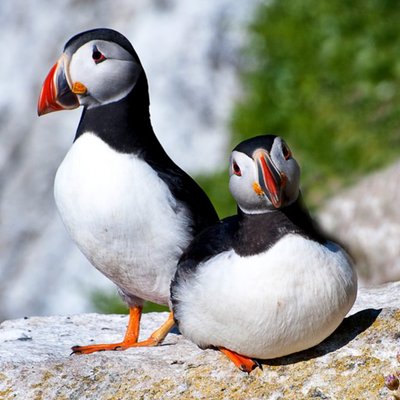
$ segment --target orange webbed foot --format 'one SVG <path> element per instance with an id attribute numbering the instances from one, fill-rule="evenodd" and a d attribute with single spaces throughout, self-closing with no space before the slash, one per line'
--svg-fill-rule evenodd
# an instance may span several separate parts
<path id="1" fill-rule="evenodd" d="M 159 345 L 162 342 L 174 325 L 174 319 L 173 314 L 171 311 L 166 322 L 154 332 L 151 335 L 148 339 L 138 342 L 140 318 L 142 311 L 141 307 L 135 307 L 130 309 L 130 316 L 127 330 L 123 341 L 121 342 L 110 344 L 99 344 L 83 346 L 72 346 L 72 354 L 89 354 L 100 351 L 120 351 L 135 347 L 151 347 Z"/>
<path id="2" fill-rule="evenodd" d="M 106 351 L 113 351 L 124 350 L 128 348 L 133 346 L 135 344 L 130 344 L 126 342 L 119 342 L 121 343 L 105 344 L 99 344 L 83 346 L 74 346 L 71 348 L 72 352 L 71 354 L 90 354 L 95 352 Z"/>
<path id="3" fill-rule="evenodd" d="M 241 355 L 237 353 L 222 347 L 219 347 L 219 350 L 229 358 L 235 365 L 237 367 L 242 371 L 248 373 L 249 373 L 256 368 L 259 367 L 262 369 L 262 365 L 257 361 L 245 356 Z"/>

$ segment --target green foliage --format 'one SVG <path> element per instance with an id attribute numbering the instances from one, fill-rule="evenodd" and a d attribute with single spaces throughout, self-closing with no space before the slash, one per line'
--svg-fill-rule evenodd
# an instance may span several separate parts
<path id="1" fill-rule="evenodd" d="M 98 290 L 91 293 L 91 301 L 95 308 L 97 312 L 108 314 L 127 314 L 129 311 L 127 306 L 122 300 L 120 296 L 115 292 L 107 292 L 102 290 Z M 145 302 L 143 309 L 143 313 L 152 312 L 156 312 L 169 311 L 168 307 L 159 305 L 149 302 Z"/>
<path id="2" fill-rule="evenodd" d="M 169 308 L 166 306 L 160 305 L 150 302 L 146 301 L 144 304 L 143 311 L 143 313 L 154 312 L 160 312 L 169 311 Z"/>
<path id="3" fill-rule="evenodd" d="M 236 213 L 236 204 L 234 200 L 230 194 L 228 187 L 228 159 L 227 157 L 225 168 L 226 169 L 218 172 L 218 171 L 211 175 L 203 175 L 196 178 L 196 180 L 208 195 L 212 202 L 220 218 L 223 218 Z"/>
<path id="4" fill-rule="evenodd" d="M 103 290 L 95 290 L 90 294 L 91 302 L 95 308 L 96 312 L 107 314 L 124 314 L 128 313 L 128 308 L 121 298 L 116 292 L 110 292 Z"/>
<path id="5" fill-rule="evenodd" d="M 246 68 L 243 72 L 244 95 L 237 106 L 233 118 L 234 143 L 255 135 L 265 133 L 275 133 L 284 137 L 294 152 L 302 167 L 302 185 L 312 203 L 317 203 L 331 191 L 365 173 L 392 161 L 400 155 L 400 36 L 398 26 L 400 18 L 400 2 L 385 0 L 359 0 L 348 2 L 337 0 L 277 0 L 260 6 L 250 27 L 251 39 L 245 54 Z"/>

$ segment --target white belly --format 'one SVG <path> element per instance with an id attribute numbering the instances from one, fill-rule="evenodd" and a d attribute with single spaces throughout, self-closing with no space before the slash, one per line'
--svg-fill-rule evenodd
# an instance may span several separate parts
<path id="1" fill-rule="evenodd" d="M 146 163 L 134 155 L 117 153 L 95 135 L 86 132 L 77 139 L 57 171 L 54 189 L 56 203 L 66 228 L 80 249 L 93 265 L 109 278 L 127 294 L 166 305 L 169 299 L 169 285 L 176 268 L 176 262 L 191 238 L 188 228 L 188 217 L 185 210 L 181 206 L 178 215 L 175 210 L 177 205 L 167 186 Z"/>
<path id="2" fill-rule="evenodd" d="M 357 286 L 357 278 L 352 266 L 344 252 L 334 244 L 325 247 L 296 235 L 287 235 L 264 254 L 243 258 L 232 251 L 223 253 L 199 267 L 195 278 L 180 284 L 176 297 L 180 300 L 176 316 L 179 321 L 182 333 L 200 346 L 222 346 L 247 356 L 264 359 L 278 357 L 300 351 L 318 344 L 332 333 L 341 322 L 355 301 Z"/>

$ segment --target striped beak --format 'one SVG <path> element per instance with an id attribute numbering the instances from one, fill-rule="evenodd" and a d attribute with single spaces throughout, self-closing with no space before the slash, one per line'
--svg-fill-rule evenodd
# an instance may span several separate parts
<path id="1" fill-rule="evenodd" d="M 259 149 L 254 152 L 253 157 L 257 166 L 259 186 L 275 208 L 280 208 L 282 204 L 283 200 L 284 191 L 286 183 L 286 175 L 278 169 L 272 160 L 270 154 L 265 150 Z"/>
<path id="2" fill-rule="evenodd" d="M 67 109 L 72 109 L 77 108 L 80 104 L 77 95 L 71 90 L 66 73 L 66 61 L 67 57 L 64 53 L 57 62 L 51 69 L 46 77 L 42 87 L 38 102 L 38 115 L 40 116 L 52 112 Z"/>

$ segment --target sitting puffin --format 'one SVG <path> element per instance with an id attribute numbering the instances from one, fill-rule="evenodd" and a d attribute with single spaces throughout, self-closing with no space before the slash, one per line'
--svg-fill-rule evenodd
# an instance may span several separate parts
<path id="1" fill-rule="evenodd" d="M 144 299 L 166 306 L 169 302 L 170 282 L 174 275 L 179 258 L 194 236 L 218 219 L 216 212 L 202 189 L 168 157 L 156 137 L 150 123 L 148 84 L 142 65 L 131 43 L 121 33 L 108 29 L 95 29 L 78 34 L 68 41 L 60 58 L 50 71 L 44 82 L 38 104 L 38 115 L 83 105 L 83 111 L 73 144 L 57 171 L 54 187 L 55 200 L 62 219 L 70 235 L 82 252 L 96 268 L 115 283 L 130 309 L 129 323 L 124 339 L 119 343 L 72 347 L 73 353 L 90 353 L 102 350 L 118 350 L 136 346 L 150 346 L 159 344 L 174 325 L 172 313 L 165 323 L 145 341 L 138 342 L 140 318 Z"/>
<path id="2" fill-rule="evenodd" d="M 309 348 L 321 342 L 337 328 L 355 301 L 357 289 L 357 277 L 349 257 L 341 247 L 328 239 L 317 229 L 303 203 L 299 189 L 300 168 L 284 140 L 278 136 L 264 135 L 244 141 L 233 150 L 230 160 L 230 190 L 238 205 L 237 215 L 227 218 L 205 230 L 197 236 L 181 257 L 171 288 L 171 301 L 175 319 L 182 334 L 202 348 L 214 347 L 219 349 L 231 359 L 241 370 L 249 372 L 258 365 L 254 359 L 268 359 L 283 356 Z"/>

